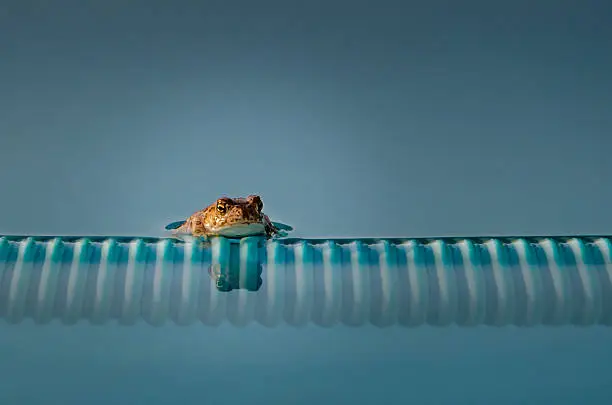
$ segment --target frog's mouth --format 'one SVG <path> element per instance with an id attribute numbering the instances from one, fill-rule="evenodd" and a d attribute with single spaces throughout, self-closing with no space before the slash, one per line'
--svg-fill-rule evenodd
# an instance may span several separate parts
<path id="1" fill-rule="evenodd" d="M 263 223 L 259 222 L 242 222 L 236 223 L 223 227 L 218 228 L 215 232 L 217 235 L 229 237 L 239 237 L 265 234 L 265 227 Z"/>

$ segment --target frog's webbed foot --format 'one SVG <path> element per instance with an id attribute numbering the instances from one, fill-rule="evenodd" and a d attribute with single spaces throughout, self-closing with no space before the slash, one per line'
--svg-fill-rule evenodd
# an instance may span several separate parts
<path id="1" fill-rule="evenodd" d="M 271 222 L 271 223 L 276 229 L 280 231 L 284 231 L 288 232 L 293 231 L 293 227 L 292 227 L 289 225 L 283 223 L 277 222 Z"/>
<path id="2" fill-rule="evenodd" d="M 174 230 L 178 229 L 186 223 L 185 219 L 180 221 L 177 221 L 170 223 L 169 224 L 165 226 L 165 230 Z"/>
<path id="3" fill-rule="evenodd" d="M 288 232 L 284 230 L 277 229 L 272 235 L 271 237 L 272 239 L 283 238 L 288 236 Z"/>
<path id="4" fill-rule="evenodd" d="M 292 231 L 294 229 L 290 226 L 279 222 L 272 222 L 267 215 L 264 215 L 264 222 L 266 231 L 266 235 L 270 238 L 280 238 L 288 236 L 288 231 Z"/>
<path id="5" fill-rule="evenodd" d="M 275 238 L 283 238 L 288 236 L 290 231 L 294 229 L 290 226 L 285 224 L 274 222 L 272 222 L 272 226 L 274 227 L 274 231 L 272 236 Z"/>

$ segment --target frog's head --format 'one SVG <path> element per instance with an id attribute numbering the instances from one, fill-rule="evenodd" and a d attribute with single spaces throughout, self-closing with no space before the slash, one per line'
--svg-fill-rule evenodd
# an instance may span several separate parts
<path id="1" fill-rule="evenodd" d="M 282 237 L 287 235 L 287 231 L 294 229 L 288 225 L 271 221 L 263 212 L 263 203 L 260 197 L 256 195 L 251 195 L 246 198 L 230 198 L 226 197 L 220 198 L 206 208 L 195 213 L 185 220 L 173 222 L 167 225 L 165 229 L 170 230 L 176 235 L 188 235 L 200 237 L 217 236 L 224 236 L 232 238 L 259 235 L 269 237 Z"/>
<path id="2" fill-rule="evenodd" d="M 246 198 L 232 198 L 224 197 L 219 199 L 205 209 L 202 216 L 194 219 L 193 229 L 204 228 L 206 234 L 212 235 L 233 236 L 246 236 L 266 233 L 264 217 L 262 211 L 263 207 L 263 203 L 260 197 L 256 195 L 251 195 Z"/>

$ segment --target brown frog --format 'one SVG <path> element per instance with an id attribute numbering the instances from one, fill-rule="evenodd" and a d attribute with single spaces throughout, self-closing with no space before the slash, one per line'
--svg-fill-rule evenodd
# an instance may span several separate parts
<path id="1" fill-rule="evenodd" d="M 176 235 L 190 235 L 198 237 L 221 236 L 236 238 L 259 235 L 269 237 L 284 236 L 294 228 L 284 224 L 273 222 L 263 212 L 263 203 L 260 197 L 256 195 L 251 195 L 245 198 L 236 198 L 222 197 L 206 208 L 196 212 L 184 221 L 178 221 L 167 225 L 166 229 L 171 231 Z"/>

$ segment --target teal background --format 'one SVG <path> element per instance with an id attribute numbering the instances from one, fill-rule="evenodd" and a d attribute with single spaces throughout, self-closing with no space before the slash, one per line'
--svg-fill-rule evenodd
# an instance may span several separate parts
<path id="1" fill-rule="evenodd" d="M 0 9 L 0 234 L 161 235 L 164 224 L 185 217 L 221 195 L 262 194 L 267 214 L 296 228 L 295 237 L 318 237 L 573 234 L 610 234 L 610 143 L 612 92 L 612 7 L 605 1 L 377 1 L 79 1 L 1 1 Z M 21 404 L 262 402 L 325 403 L 514 404 L 607 404 L 611 402 L 610 330 L 603 328 L 334 328 L 191 327 L 39 326 L 28 323 L 0 326 L 0 402 Z"/>

